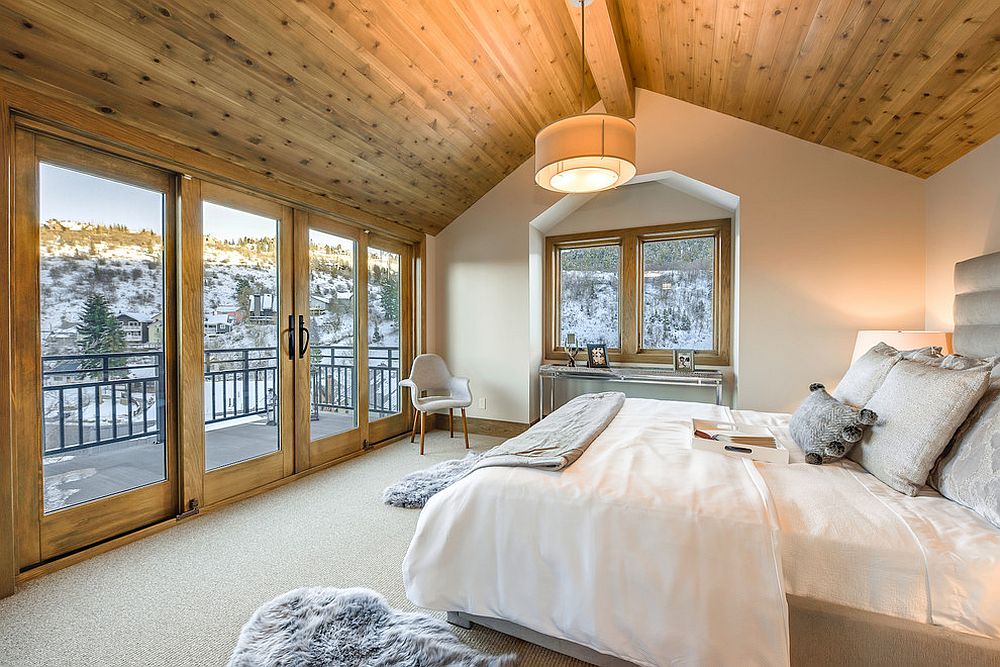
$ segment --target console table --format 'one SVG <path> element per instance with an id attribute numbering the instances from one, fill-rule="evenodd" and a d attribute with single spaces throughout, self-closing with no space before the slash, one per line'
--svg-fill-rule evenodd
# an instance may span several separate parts
<path id="1" fill-rule="evenodd" d="M 633 367 L 612 367 L 606 369 L 549 364 L 539 367 L 539 398 L 540 418 L 555 410 L 555 382 L 561 380 L 581 380 L 656 385 L 715 387 L 717 405 L 721 405 L 723 393 L 723 375 L 721 371 L 715 370 L 676 371 L 672 369 Z M 545 391 L 545 379 L 549 379 L 549 392 Z M 548 413 L 545 408 L 546 397 L 548 401 Z"/>

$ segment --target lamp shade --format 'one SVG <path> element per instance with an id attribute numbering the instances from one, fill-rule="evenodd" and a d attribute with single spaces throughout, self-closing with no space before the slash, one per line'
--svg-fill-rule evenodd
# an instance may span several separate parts
<path id="1" fill-rule="evenodd" d="M 555 122 L 538 131 L 535 141 L 535 180 L 538 185 L 548 190 L 565 193 L 585 193 L 606 190 L 624 184 L 636 174 L 635 159 L 635 126 L 631 121 L 612 115 L 595 113 L 575 115 Z"/>
<path id="2" fill-rule="evenodd" d="M 938 331 L 886 330 L 863 330 L 858 332 L 856 343 L 852 359 L 852 363 L 877 344 L 883 342 L 900 350 L 908 350 L 931 346 L 941 347 L 944 354 L 951 354 L 951 333 Z"/>

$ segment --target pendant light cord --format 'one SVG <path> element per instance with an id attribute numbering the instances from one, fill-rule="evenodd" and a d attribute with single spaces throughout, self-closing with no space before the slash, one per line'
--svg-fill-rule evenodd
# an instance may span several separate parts
<path id="1" fill-rule="evenodd" d="M 585 31 L 585 0 L 578 0 L 581 11 L 581 75 L 580 98 L 580 114 L 585 113 L 584 103 L 585 85 L 585 68 L 586 64 L 585 55 L 586 42 Z"/>

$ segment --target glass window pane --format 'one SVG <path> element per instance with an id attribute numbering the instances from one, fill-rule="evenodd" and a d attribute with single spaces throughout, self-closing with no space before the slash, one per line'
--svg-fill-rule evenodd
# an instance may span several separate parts
<path id="1" fill-rule="evenodd" d="M 311 439 L 316 440 L 357 427 L 355 368 L 356 364 L 356 246 L 355 241 L 312 229 L 309 233 L 310 298 L 310 341 Z"/>
<path id="2" fill-rule="evenodd" d="M 163 316 L 164 292 L 164 193 L 44 163 L 40 164 L 40 300 L 43 413 L 42 426 L 44 509 L 47 513 L 164 480 L 166 475 Z"/>
<path id="3" fill-rule="evenodd" d="M 594 344 L 603 343 L 612 348 L 619 348 L 619 309 L 620 247 L 616 245 L 581 248 L 565 248 L 559 250 L 560 290 L 560 329 L 559 344 L 564 343 L 567 334 L 574 334 L 579 344 Z"/>
<path id="4" fill-rule="evenodd" d="M 204 289 L 203 293 L 205 366 L 204 381 L 205 446 L 206 469 L 211 470 L 279 450 L 279 386 L 277 368 L 279 349 L 278 220 L 212 203 L 203 204 L 204 246 Z"/>
<path id="5" fill-rule="evenodd" d="M 368 274 L 369 412 L 372 421 L 401 412 L 398 388 L 400 367 L 401 295 L 401 258 L 399 254 L 374 248 L 368 248 Z"/>
<path id="6" fill-rule="evenodd" d="M 713 350 L 713 316 L 715 238 L 689 239 L 645 242 L 642 249 L 643 273 L 643 334 L 642 347 L 646 349 L 684 349 Z"/>

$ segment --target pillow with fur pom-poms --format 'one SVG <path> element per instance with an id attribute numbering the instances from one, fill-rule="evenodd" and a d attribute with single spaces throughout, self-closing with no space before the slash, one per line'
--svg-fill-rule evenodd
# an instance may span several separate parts
<path id="1" fill-rule="evenodd" d="M 789 426 L 792 437 L 806 455 L 806 463 L 819 464 L 844 457 L 855 443 L 861 440 L 865 427 L 875 424 L 878 416 L 871 410 L 857 408 L 831 397 L 822 384 L 816 383 L 810 386 L 810 394 L 791 417 Z"/>

